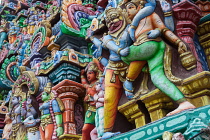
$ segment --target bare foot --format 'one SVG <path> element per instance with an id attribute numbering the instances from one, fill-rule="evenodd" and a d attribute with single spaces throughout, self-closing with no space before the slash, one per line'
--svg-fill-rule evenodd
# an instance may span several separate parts
<path id="1" fill-rule="evenodd" d="M 196 108 L 194 105 L 187 101 L 183 101 L 185 102 L 180 103 L 178 107 L 178 108 L 171 112 L 166 115 L 166 116 L 170 116 L 178 113 L 188 109 L 192 109 Z"/>

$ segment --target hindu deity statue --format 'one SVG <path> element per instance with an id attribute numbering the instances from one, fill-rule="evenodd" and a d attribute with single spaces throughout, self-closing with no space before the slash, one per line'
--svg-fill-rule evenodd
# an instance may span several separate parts
<path id="1" fill-rule="evenodd" d="M 101 81 L 97 83 L 96 88 L 97 94 L 95 94 L 93 98 L 96 103 L 96 110 L 95 123 L 96 127 L 91 131 L 91 139 L 97 139 L 102 137 L 104 132 L 104 79 L 102 80 Z"/>
<path id="2" fill-rule="evenodd" d="M 9 38 L 9 43 L 11 44 L 17 39 L 17 35 L 20 30 L 20 28 L 16 21 L 14 20 L 10 22 L 10 28 L 8 33 L 9 35 L 8 40 Z"/>
<path id="3" fill-rule="evenodd" d="M 128 65 L 121 60 L 121 53 L 127 52 L 128 50 L 123 49 L 125 50 L 118 51 L 119 48 L 124 48 L 128 46 L 132 45 L 132 40 L 129 35 L 128 30 L 129 26 L 127 25 L 130 23 L 128 18 L 125 17 L 126 13 L 124 12 L 120 9 L 114 8 L 115 9 L 113 12 L 113 17 L 110 13 L 109 7 L 105 12 L 106 18 L 106 23 L 109 30 L 109 35 L 104 36 L 102 40 L 102 41 L 97 38 L 93 36 L 89 37 L 97 48 L 102 48 L 110 51 L 109 59 L 108 63 L 106 67 L 105 79 L 104 84 L 105 82 L 105 87 L 104 108 L 104 136 L 101 138 L 106 138 L 115 134 L 110 133 L 112 130 L 116 118 L 118 102 L 119 102 L 122 92 L 122 84 L 126 79 L 126 70 L 128 69 Z M 131 95 L 127 95 L 128 98 L 133 98 L 129 96 Z M 99 54 L 101 53 L 96 53 Z"/>
<path id="4" fill-rule="evenodd" d="M 118 103 L 121 96 L 121 90 L 122 84 L 124 81 L 123 87 L 124 87 L 126 96 L 130 99 L 134 98 L 133 97 L 133 87 L 132 83 L 137 77 L 144 65 L 148 63 L 152 81 L 154 85 L 171 98 L 179 104 L 179 107 L 174 111 L 167 115 L 171 115 L 179 112 L 183 110 L 191 108 L 195 108 L 195 106 L 188 102 L 184 97 L 184 96 L 174 84 L 167 79 L 164 73 L 163 64 L 165 47 L 165 43 L 161 40 L 161 35 L 165 37 L 170 42 L 176 45 L 180 54 L 181 54 L 187 51 L 186 45 L 164 25 L 160 18 L 154 11 L 156 4 L 154 1 L 150 1 L 150 4 L 145 1 L 126 1 L 125 4 L 127 12 L 124 13 L 121 8 L 114 8 L 110 7 L 105 10 L 106 19 L 105 19 L 109 32 L 100 40 L 92 35 L 90 38 L 92 41 L 98 48 L 102 46 L 105 50 L 106 49 L 110 51 L 109 61 L 106 69 L 105 82 L 104 117 L 104 130 L 105 132 L 102 138 L 107 138 L 116 134 L 110 132 L 113 127 L 116 116 L 117 108 Z M 125 73 L 128 68 L 128 74 Z M 147 14 L 142 15 L 145 11 Z M 152 11 L 148 11 L 148 9 L 152 9 Z M 147 6 L 146 9 L 142 7 Z"/>
<path id="5" fill-rule="evenodd" d="M 11 132 L 12 128 L 12 122 L 11 117 L 10 119 L 8 112 L 5 116 L 5 118 L 4 123 L 7 125 L 4 126 L 3 135 L 2 133 L 2 138 L 8 140 L 10 139 L 10 137 L 12 130 Z"/>
<path id="6" fill-rule="evenodd" d="M 41 97 L 42 97 L 42 101 L 44 102 L 39 108 L 39 109 L 41 112 L 41 122 L 39 130 L 41 135 L 41 139 L 44 140 L 48 140 L 55 139 L 61 135 L 63 134 L 63 128 L 62 113 L 64 110 L 64 106 L 62 102 L 58 97 L 57 99 L 57 95 L 56 91 L 52 90 L 51 89 L 51 83 L 47 83 L 47 86 L 45 87 Z"/>
<path id="7" fill-rule="evenodd" d="M 26 131 L 25 133 L 25 131 L 24 127 L 22 125 L 22 121 L 21 117 L 22 117 L 21 111 L 22 105 L 22 98 L 23 97 L 19 96 L 16 95 L 12 97 L 11 104 L 11 112 L 10 110 L 9 115 L 12 121 L 12 130 L 11 139 L 24 139 Z"/>
<path id="8" fill-rule="evenodd" d="M 98 76 L 99 70 L 96 63 L 94 62 L 90 62 L 86 68 L 87 80 L 84 75 L 85 74 L 85 70 L 82 70 L 81 73 L 81 81 L 84 85 L 86 89 L 86 95 L 84 99 L 84 103 L 85 101 L 88 105 L 88 109 L 85 115 L 85 123 L 82 130 L 82 140 L 90 140 L 90 133 L 95 127 L 95 123 L 96 107 L 96 103 L 94 102 L 94 98 L 93 98 L 96 93 L 97 93 L 96 89 L 96 85 L 98 80 Z"/>
<path id="9" fill-rule="evenodd" d="M 164 93 L 179 104 L 178 108 L 172 112 L 171 111 L 168 115 L 174 114 L 186 109 L 194 108 L 196 107 L 186 100 L 184 96 L 178 88 L 170 81 L 166 78 L 164 71 L 164 64 L 163 62 L 164 58 L 164 54 L 166 46 L 162 40 L 161 36 L 163 36 L 170 42 L 175 45 L 178 49 L 179 54 L 187 52 L 187 48 L 185 44 L 172 32 L 167 28 L 161 20 L 159 16 L 154 12 L 152 14 L 143 19 L 139 21 L 137 26 L 132 25 L 129 27 L 135 29 L 134 37 L 135 36 L 134 42 L 132 46 L 128 46 L 124 49 L 129 48 L 129 50 L 121 55 L 121 58 L 125 63 L 130 64 L 129 67 L 128 73 L 132 73 L 135 74 L 141 70 L 137 65 L 142 63 L 142 60 L 147 61 L 149 68 L 149 70 L 153 84 L 158 88 Z M 135 15 L 133 21 L 138 18 L 138 11 L 141 11 L 141 7 L 135 7 L 142 1 L 132 1 L 127 3 L 133 7 L 131 8 L 127 6 L 127 10 L 130 15 Z M 128 81 L 127 84 L 131 84 L 133 83 Z M 128 89 L 131 90 L 133 89 Z"/>
<path id="10" fill-rule="evenodd" d="M 26 18 L 23 22 L 23 25 L 22 32 L 25 36 L 27 33 L 27 20 Z"/>
<path id="11" fill-rule="evenodd" d="M 7 31 L 6 24 L 7 24 L 6 20 L 2 18 L 1 20 L 0 29 L 0 49 L 2 49 L 3 42 L 6 40 L 7 36 Z"/>
<path id="12" fill-rule="evenodd" d="M 27 19 L 28 24 L 27 29 L 28 27 L 28 34 L 32 34 L 31 35 L 33 34 L 35 30 L 35 26 L 37 25 L 38 20 L 38 16 L 36 11 L 35 8 L 31 8 L 30 13 L 29 12 L 30 16 L 28 20 Z"/>

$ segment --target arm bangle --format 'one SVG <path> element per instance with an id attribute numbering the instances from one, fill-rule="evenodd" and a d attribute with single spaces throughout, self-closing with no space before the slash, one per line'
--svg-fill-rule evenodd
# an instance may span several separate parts
<path id="1" fill-rule="evenodd" d="M 181 41 L 182 40 L 178 39 L 173 43 L 177 46 L 178 46 L 178 45 Z"/>
<path id="2" fill-rule="evenodd" d="M 163 34 L 170 29 L 167 28 L 163 28 L 162 30 L 162 34 Z"/>
<path id="3" fill-rule="evenodd" d="M 98 60 L 99 61 L 104 57 L 101 56 L 97 58 Z"/>
<path id="4" fill-rule="evenodd" d="M 62 127 L 64 125 L 60 124 L 57 124 L 57 127 Z"/>
<path id="5" fill-rule="evenodd" d="M 120 55 L 120 51 L 124 48 L 120 48 L 117 50 L 117 54 Z"/>
<path id="6" fill-rule="evenodd" d="M 130 25 L 130 28 L 136 29 L 137 27 L 138 26 Z"/>
<path id="7" fill-rule="evenodd" d="M 165 17 L 172 16 L 172 12 L 171 11 L 169 12 L 165 12 L 164 15 Z"/>

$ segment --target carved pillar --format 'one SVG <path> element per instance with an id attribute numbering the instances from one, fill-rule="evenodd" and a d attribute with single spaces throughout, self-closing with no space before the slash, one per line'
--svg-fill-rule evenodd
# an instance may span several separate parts
<path id="1" fill-rule="evenodd" d="M 145 105 L 149 112 L 151 119 L 151 121 L 155 121 L 160 119 L 166 116 L 166 114 L 170 111 L 168 110 L 173 110 L 174 108 L 172 101 L 168 96 L 163 93 L 158 89 L 157 89 L 150 92 L 147 94 L 140 97 L 140 100 L 145 103 Z"/>
<path id="2" fill-rule="evenodd" d="M 202 12 L 202 16 L 208 15 L 210 12 L 210 2 L 208 1 L 203 1 L 199 0 L 194 3 L 200 8 Z"/>
<path id="3" fill-rule="evenodd" d="M 188 44 L 191 51 L 196 58 L 197 60 L 197 70 L 198 72 L 202 72 L 203 71 L 201 62 L 199 60 L 198 54 L 197 54 L 194 42 L 193 40 L 195 32 L 196 32 L 197 26 L 200 20 L 202 13 L 200 9 L 195 5 L 189 1 L 187 0 L 185 0 L 173 6 L 173 11 L 174 15 L 177 20 L 176 29 L 177 35 L 184 41 Z M 191 69 L 195 67 L 195 66 L 191 68 Z"/>
<path id="4" fill-rule="evenodd" d="M 208 21 L 209 17 L 210 16 L 207 16 L 203 18 L 204 20 L 204 22 L 198 26 L 198 30 L 197 32 L 199 36 L 199 41 L 204 50 L 207 60 L 208 65 L 210 68 L 210 27 L 209 29 L 210 25 L 210 21 Z M 206 19 L 206 23 L 205 21 Z"/>
<path id="5" fill-rule="evenodd" d="M 130 101 L 118 107 L 119 112 L 123 114 L 127 119 L 129 122 L 134 123 L 135 123 L 136 127 L 137 128 L 145 125 L 146 123 L 146 121 L 145 114 L 143 114 L 139 107 L 137 103 L 136 102 L 138 101 Z"/>
<path id="6" fill-rule="evenodd" d="M 66 80 L 64 80 L 52 88 L 54 91 L 55 89 L 58 94 L 58 97 L 63 101 L 65 108 L 65 110 L 62 115 L 63 115 L 64 130 L 64 134 L 59 138 L 61 138 L 63 139 L 70 138 L 78 139 L 76 135 L 76 125 L 74 119 L 75 121 L 74 112 L 75 112 L 74 108 L 75 104 L 79 97 L 84 97 L 85 93 L 85 89 L 84 89 L 83 85 L 73 81 L 65 79 Z"/>
<path id="7" fill-rule="evenodd" d="M 78 95 L 72 92 L 67 92 L 60 94 L 59 97 L 63 102 L 65 107 L 65 111 L 63 112 L 63 116 L 64 130 L 64 134 L 71 134 L 76 135 L 76 128 L 74 118 L 74 107 L 76 100 L 77 102 L 78 96 Z M 65 87 L 61 89 L 63 90 L 65 88 L 67 88 L 68 87 Z"/>

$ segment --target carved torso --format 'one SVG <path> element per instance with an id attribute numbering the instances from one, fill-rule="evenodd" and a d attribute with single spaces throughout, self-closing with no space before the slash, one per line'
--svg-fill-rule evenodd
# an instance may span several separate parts
<path id="1" fill-rule="evenodd" d="M 50 114 L 50 101 L 43 103 L 39 108 L 39 109 L 42 113 L 42 115 Z"/>

